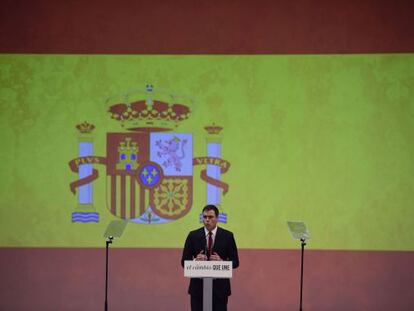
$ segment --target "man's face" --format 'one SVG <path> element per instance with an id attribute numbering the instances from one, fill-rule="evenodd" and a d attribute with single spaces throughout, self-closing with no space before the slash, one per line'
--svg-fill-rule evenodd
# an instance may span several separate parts
<path id="1" fill-rule="evenodd" d="M 214 210 L 203 211 L 203 221 L 205 228 L 209 231 L 213 230 L 216 227 L 217 221 L 218 220 L 215 214 Z"/>

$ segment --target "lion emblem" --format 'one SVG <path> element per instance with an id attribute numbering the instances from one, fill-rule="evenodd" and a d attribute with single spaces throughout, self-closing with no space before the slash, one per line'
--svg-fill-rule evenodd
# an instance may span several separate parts
<path id="1" fill-rule="evenodd" d="M 163 142 L 161 140 L 157 140 L 156 143 L 157 149 L 158 147 L 157 156 L 164 160 L 162 164 L 165 168 L 171 167 L 175 167 L 174 168 L 177 172 L 181 172 L 182 164 L 181 160 L 185 158 L 185 154 L 184 147 L 188 141 L 185 139 L 181 140 L 181 139 L 175 136 L 170 139 Z"/>

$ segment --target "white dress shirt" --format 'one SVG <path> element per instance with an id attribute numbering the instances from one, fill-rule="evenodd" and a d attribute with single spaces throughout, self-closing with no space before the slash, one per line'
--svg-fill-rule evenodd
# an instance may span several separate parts
<path id="1" fill-rule="evenodd" d="M 212 248 L 213 248 L 216 235 L 217 231 L 217 226 L 211 231 L 212 233 L 212 237 L 213 243 Z M 209 231 L 204 227 L 206 242 L 207 247 L 208 245 L 208 235 Z"/>

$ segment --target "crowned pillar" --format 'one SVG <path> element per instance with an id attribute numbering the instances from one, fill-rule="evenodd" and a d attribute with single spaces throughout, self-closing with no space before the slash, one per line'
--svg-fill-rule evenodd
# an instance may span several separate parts
<path id="1" fill-rule="evenodd" d="M 78 200 L 77 206 L 72 214 L 72 222 L 99 222 L 99 214 L 95 210 L 93 203 L 93 187 L 92 182 L 79 187 L 77 200 Z M 78 154 L 79 158 L 93 156 L 93 131 L 95 126 L 85 121 L 82 123 L 77 125 L 76 127 L 78 131 Z M 93 164 L 89 163 L 83 163 L 79 165 L 79 172 L 78 170 L 79 179 L 82 179 L 92 175 L 93 169 Z"/>
<path id="2" fill-rule="evenodd" d="M 207 132 L 206 140 L 207 142 L 207 157 L 212 158 L 221 159 L 221 150 L 222 146 L 221 144 L 222 138 L 220 135 L 220 133 L 223 128 L 219 126 L 213 125 L 204 128 Z M 220 212 L 218 221 L 223 223 L 227 223 L 227 216 L 221 203 L 222 189 L 214 184 L 207 183 L 207 204 L 212 204 L 218 207 Z M 217 165 L 207 164 L 207 176 L 217 180 L 221 180 L 221 167 Z"/>

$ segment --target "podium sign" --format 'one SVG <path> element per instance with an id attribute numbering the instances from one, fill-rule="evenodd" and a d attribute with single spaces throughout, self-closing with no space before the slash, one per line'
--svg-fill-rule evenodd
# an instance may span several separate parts
<path id="1" fill-rule="evenodd" d="M 200 261 L 190 260 L 184 262 L 184 277 L 193 278 L 232 278 L 232 261 Z"/>

